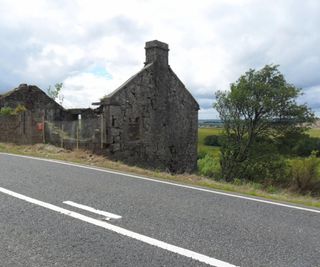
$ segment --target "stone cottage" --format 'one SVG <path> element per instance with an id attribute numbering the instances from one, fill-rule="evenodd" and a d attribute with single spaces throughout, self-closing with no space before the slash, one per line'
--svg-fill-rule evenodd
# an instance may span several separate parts
<path id="1" fill-rule="evenodd" d="M 122 85 L 99 103 L 102 107 L 106 130 L 104 136 L 106 152 L 113 158 L 133 164 L 137 164 L 160 169 L 166 169 L 172 172 L 187 172 L 192 171 L 196 168 L 197 156 L 197 134 L 199 105 L 181 81 L 173 71 L 168 63 L 168 55 L 169 49 L 166 43 L 155 40 L 145 43 L 146 58 L 144 68 L 134 75 Z"/>

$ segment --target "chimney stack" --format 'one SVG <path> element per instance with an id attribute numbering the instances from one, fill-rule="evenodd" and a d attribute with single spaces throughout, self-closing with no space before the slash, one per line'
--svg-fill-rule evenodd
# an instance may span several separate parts
<path id="1" fill-rule="evenodd" d="M 146 52 L 146 58 L 145 65 L 146 65 L 153 62 L 166 67 L 168 66 L 168 53 L 169 51 L 168 44 L 161 42 L 157 40 L 152 41 L 146 42 L 145 48 Z"/>

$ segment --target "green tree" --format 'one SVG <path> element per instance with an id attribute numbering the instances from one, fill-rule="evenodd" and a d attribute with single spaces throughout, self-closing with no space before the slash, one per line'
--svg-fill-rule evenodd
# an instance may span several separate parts
<path id="1" fill-rule="evenodd" d="M 254 179 L 258 175 L 262 176 L 275 175 L 275 167 L 280 168 L 279 164 L 279 156 L 276 151 L 275 140 L 288 134 L 297 136 L 306 130 L 308 123 L 314 122 L 314 113 L 305 105 L 301 105 L 297 104 L 296 99 L 301 94 L 301 90 L 286 82 L 285 78 L 280 72 L 277 65 L 267 65 L 259 71 L 251 69 L 239 78 L 235 83 L 231 84 L 230 91 L 223 92 L 219 90 L 216 94 L 216 101 L 213 107 L 218 111 L 220 118 L 224 124 L 224 131 L 222 140 L 221 155 L 221 169 L 223 178 L 228 181 L 232 181 L 236 178 L 243 179 Z M 264 170 L 263 174 L 259 173 Z"/>
<path id="2" fill-rule="evenodd" d="M 47 93 L 49 97 L 56 101 L 61 105 L 62 105 L 64 98 L 64 97 L 61 93 L 63 87 L 63 83 L 56 83 L 53 89 L 50 84 L 49 88 L 47 89 Z"/>

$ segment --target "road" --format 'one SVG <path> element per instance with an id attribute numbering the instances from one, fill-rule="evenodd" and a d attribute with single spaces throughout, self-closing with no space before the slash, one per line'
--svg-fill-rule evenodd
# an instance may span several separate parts
<path id="1" fill-rule="evenodd" d="M 272 202 L 210 190 L 187 186 L 99 169 L 0 153 L 0 258 L 1 266 L 214 266 L 221 267 L 244 266 L 297 266 L 310 267 L 320 266 L 320 210 Z"/>

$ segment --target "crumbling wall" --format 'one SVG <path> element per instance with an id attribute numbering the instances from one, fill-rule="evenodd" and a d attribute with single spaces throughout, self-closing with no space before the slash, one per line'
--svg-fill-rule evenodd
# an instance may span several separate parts
<path id="1" fill-rule="evenodd" d="M 30 112 L 25 112 L 15 115 L 0 115 L 0 142 L 6 142 L 20 144 L 30 144 L 39 143 L 43 142 L 43 137 L 42 124 L 41 120 L 37 115 Z"/>
<path id="2" fill-rule="evenodd" d="M 46 95 L 43 91 L 35 86 L 22 84 L 17 88 L 5 94 L 0 96 L 0 107 L 10 107 L 14 109 L 19 105 L 23 105 L 27 110 L 27 112 L 14 116 L 0 116 L 0 141 L 5 142 L 11 142 L 19 144 L 49 143 L 66 148 L 83 148 L 97 151 L 98 147 L 101 151 L 101 145 L 100 130 L 100 118 L 95 110 L 89 109 L 80 109 L 66 110 L 52 99 Z M 83 115 L 80 121 L 78 114 Z"/>
<path id="3" fill-rule="evenodd" d="M 46 120 L 52 121 L 59 120 L 72 120 L 72 115 L 68 112 L 60 105 L 44 93 L 41 89 L 34 85 L 20 84 L 19 87 L 12 90 L 5 94 L 0 97 L 0 107 L 10 107 L 14 109 L 20 104 L 26 107 L 27 110 L 31 111 L 36 114 L 42 112 Z"/>

